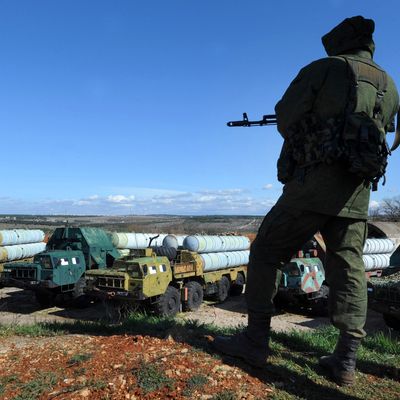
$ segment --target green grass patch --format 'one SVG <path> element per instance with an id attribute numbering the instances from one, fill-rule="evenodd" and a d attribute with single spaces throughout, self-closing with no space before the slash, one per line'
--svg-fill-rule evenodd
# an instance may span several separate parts
<path id="1" fill-rule="evenodd" d="M 43 393 L 52 389 L 56 384 L 58 380 L 57 375 L 51 372 L 47 372 L 39 371 L 36 375 L 34 379 L 26 383 L 16 384 L 20 392 L 13 400 L 35 400 L 39 398 Z"/>
<path id="2" fill-rule="evenodd" d="M 229 390 L 224 390 L 214 395 L 211 400 L 237 400 L 237 396 L 233 391 Z"/>
<path id="3" fill-rule="evenodd" d="M 41 336 L 52 336 L 68 334 L 91 334 L 95 335 L 138 334 L 144 334 L 159 337 L 163 337 L 169 333 L 176 334 L 183 336 L 190 336 L 191 333 L 196 332 L 195 336 L 225 334 L 230 334 L 235 332 L 238 328 L 220 328 L 210 324 L 203 324 L 196 321 L 184 321 L 177 319 L 165 317 L 160 317 L 143 313 L 133 313 L 120 323 L 111 324 L 105 321 L 94 322 L 88 321 L 60 322 L 46 322 L 29 325 L 0 325 L 0 337 L 13 336 L 13 335 L 38 337 Z"/>
<path id="4" fill-rule="evenodd" d="M 76 378 L 77 377 L 85 375 L 86 371 L 86 368 L 80 367 L 82 368 L 77 368 L 73 370 L 73 374 Z"/>
<path id="5" fill-rule="evenodd" d="M 208 379 L 205 375 L 197 374 L 192 376 L 187 380 L 186 387 L 183 393 L 185 396 L 190 397 L 192 393 L 196 390 L 200 390 L 202 387 L 208 383 Z"/>
<path id="6" fill-rule="evenodd" d="M 173 380 L 167 377 L 163 371 L 157 366 L 153 364 L 145 362 L 143 362 L 137 367 L 132 370 L 133 375 L 136 377 L 138 386 L 146 393 L 152 392 L 161 388 L 167 386 L 171 387 Z"/>
<path id="7" fill-rule="evenodd" d="M 86 353 L 82 354 L 76 354 L 71 357 L 67 362 L 68 366 L 73 366 L 78 365 L 92 358 L 94 356 L 90 353 Z"/>
<path id="8" fill-rule="evenodd" d="M 45 323 L 37 323 L 29 325 L 21 325 L 17 324 L 7 325 L 0 324 L 0 337 L 15 336 L 13 335 L 22 336 L 32 337 L 51 336 L 62 335 L 65 333 L 60 329 L 54 329 L 49 324 L 49 326 Z"/>

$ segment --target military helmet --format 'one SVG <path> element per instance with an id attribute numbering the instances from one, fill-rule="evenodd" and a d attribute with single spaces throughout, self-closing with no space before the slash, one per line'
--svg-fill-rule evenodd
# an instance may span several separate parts
<path id="1" fill-rule="evenodd" d="M 356 17 L 347 18 L 329 32 L 322 37 L 322 42 L 328 56 L 334 56 L 345 53 L 351 50 L 358 49 L 368 50 L 373 55 L 375 49 L 375 45 L 372 36 L 375 26 L 373 19 L 367 19 L 361 16 L 354 16 Z"/>

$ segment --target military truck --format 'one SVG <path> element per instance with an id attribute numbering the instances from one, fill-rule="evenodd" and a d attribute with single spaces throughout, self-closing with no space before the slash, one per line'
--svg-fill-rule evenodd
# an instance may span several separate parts
<path id="1" fill-rule="evenodd" d="M 282 268 L 281 277 L 277 294 L 274 300 L 275 305 L 279 308 L 294 307 L 313 312 L 314 314 L 323 315 L 327 313 L 327 301 L 329 289 L 325 282 L 325 273 L 322 261 L 314 254 L 299 252 L 296 257 L 292 258 L 291 261 Z"/>
<path id="2" fill-rule="evenodd" d="M 368 283 L 368 289 L 369 307 L 374 310 L 381 313 L 387 325 L 392 328 L 400 331 L 400 269 L 398 268 L 392 270 L 378 278 L 372 278 Z"/>
<path id="3" fill-rule="evenodd" d="M 85 298 L 83 290 L 85 283 L 84 274 L 86 270 L 110 268 L 115 259 L 121 258 L 121 254 L 114 247 L 108 234 L 103 229 L 84 227 L 77 228 L 71 227 L 63 227 L 56 229 L 49 240 L 45 251 L 34 256 L 32 262 L 14 262 L 5 264 L 1 276 L 2 285 L 33 290 L 39 303 L 43 306 L 51 306 L 55 301 L 64 303 L 73 298 L 78 306 L 85 304 Z"/>
<path id="4" fill-rule="evenodd" d="M 33 257 L 29 257 L 29 258 L 22 259 L 17 261 L 8 261 L 4 263 L 0 263 L 0 289 L 4 288 L 6 283 L 6 281 L 4 271 L 4 267 L 7 263 L 7 269 L 9 269 L 9 268 L 12 264 L 25 262 L 31 262 L 33 261 Z"/>
<path id="5" fill-rule="evenodd" d="M 206 271 L 203 260 L 200 254 L 186 250 L 178 250 L 173 256 L 165 256 L 165 251 L 155 248 L 141 250 L 127 258 L 115 261 L 112 269 L 98 270 L 90 270 L 86 272 L 86 292 L 93 296 L 116 302 L 128 304 L 141 304 L 161 316 L 175 316 L 180 310 L 193 311 L 198 309 L 203 301 L 203 297 L 212 297 L 219 302 L 223 302 L 230 295 L 241 295 L 246 280 L 247 270 L 246 265 L 234 266 L 216 270 Z"/>

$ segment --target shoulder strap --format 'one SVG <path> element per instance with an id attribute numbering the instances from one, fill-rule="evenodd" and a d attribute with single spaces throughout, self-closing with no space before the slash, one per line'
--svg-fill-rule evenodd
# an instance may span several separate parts
<path id="1" fill-rule="evenodd" d="M 352 94 L 353 100 L 356 100 L 357 90 L 359 82 L 365 82 L 373 86 L 376 90 L 376 96 L 373 114 L 373 118 L 377 120 L 382 120 L 382 100 L 387 90 L 388 81 L 386 72 L 371 60 L 365 59 L 366 60 L 361 60 L 348 56 L 343 56 L 343 58 L 346 62 L 352 73 L 355 89 Z"/>

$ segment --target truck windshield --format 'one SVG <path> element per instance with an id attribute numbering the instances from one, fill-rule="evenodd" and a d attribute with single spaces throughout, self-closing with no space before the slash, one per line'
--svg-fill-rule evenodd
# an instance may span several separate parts
<path id="1" fill-rule="evenodd" d="M 144 275 L 142 271 L 139 263 L 131 263 L 133 264 L 128 264 L 126 268 L 127 272 L 128 272 L 134 277 L 141 277 Z"/>
<path id="2" fill-rule="evenodd" d="M 52 262 L 51 261 L 51 257 L 47 255 L 36 255 L 34 258 L 34 262 L 36 262 L 38 263 L 44 268 L 50 269 L 53 268 Z"/>

